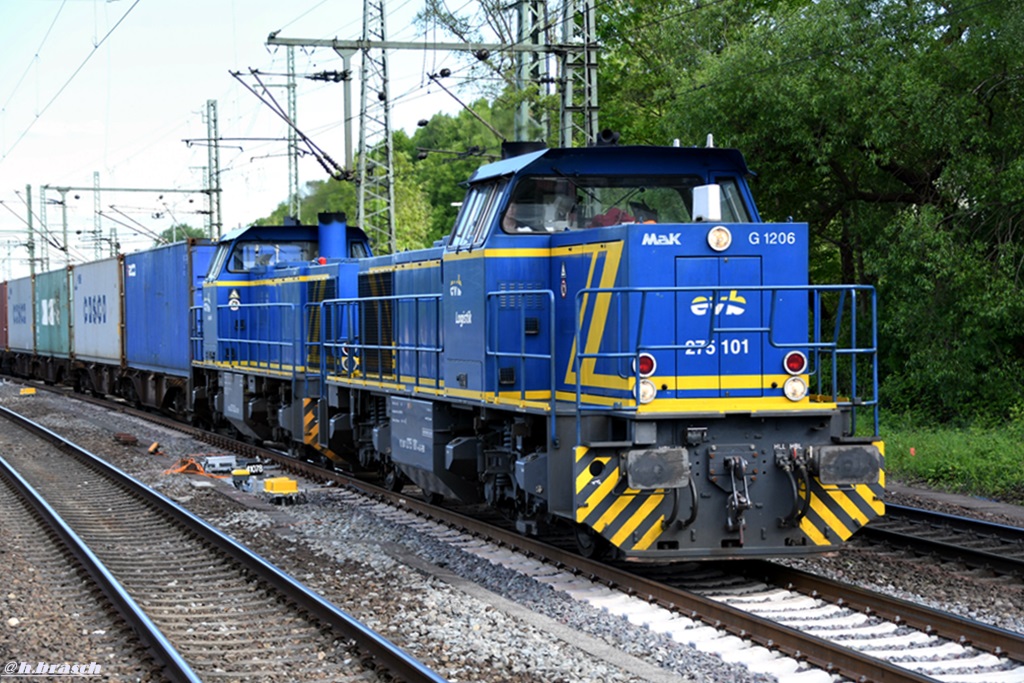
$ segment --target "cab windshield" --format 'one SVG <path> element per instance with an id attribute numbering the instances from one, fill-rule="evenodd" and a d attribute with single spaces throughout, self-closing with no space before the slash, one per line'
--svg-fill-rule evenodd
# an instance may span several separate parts
<path id="1" fill-rule="evenodd" d="M 707 183 L 702 176 L 624 176 L 528 177 L 519 181 L 513 191 L 511 200 L 502 216 L 502 229 L 507 233 L 547 233 L 566 230 L 600 227 L 629 223 L 692 223 L 693 188 Z M 721 186 L 723 222 L 751 222 L 735 178 L 722 177 L 714 181 Z"/>
<path id="2" fill-rule="evenodd" d="M 237 273 L 269 268 L 279 263 L 309 261 L 315 259 L 318 253 L 317 243 L 305 241 L 293 242 L 253 241 L 236 243 L 228 260 L 228 271 Z"/>

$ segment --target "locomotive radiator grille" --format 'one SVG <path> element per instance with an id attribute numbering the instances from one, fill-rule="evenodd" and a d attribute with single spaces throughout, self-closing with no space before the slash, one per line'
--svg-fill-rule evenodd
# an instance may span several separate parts
<path id="1" fill-rule="evenodd" d="M 320 363 L 321 312 L 322 308 L 318 304 L 326 300 L 337 298 L 337 283 L 333 280 L 319 280 L 321 281 L 310 282 L 307 288 L 307 299 L 309 303 L 307 310 L 307 331 L 306 335 L 307 347 L 307 367 L 314 368 L 319 367 Z M 329 364 L 334 360 L 329 354 L 327 359 Z"/>
<path id="2" fill-rule="evenodd" d="M 360 304 L 360 327 L 365 345 L 372 347 L 393 347 L 395 343 L 391 300 L 373 300 Z M 394 273 L 390 271 L 361 273 L 359 277 L 358 290 L 359 297 L 386 297 L 394 295 Z M 394 351 L 388 348 L 368 348 L 363 351 L 362 367 L 366 375 L 374 375 L 380 377 L 393 375 L 395 371 Z"/>

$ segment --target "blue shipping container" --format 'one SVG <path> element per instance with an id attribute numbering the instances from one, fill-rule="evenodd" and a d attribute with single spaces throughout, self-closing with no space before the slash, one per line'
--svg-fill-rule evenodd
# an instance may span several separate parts
<path id="1" fill-rule="evenodd" d="M 11 351 L 29 353 L 35 353 L 35 307 L 33 301 L 34 278 L 26 277 L 8 282 L 7 297 L 8 344 Z"/>
<path id="2" fill-rule="evenodd" d="M 191 363 L 189 337 L 190 307 L 201 305 L 201 285 L 210 263 L 215 247 L 206 240 L 189 240 L 130 254 L 124 256 L 125 333 L 127 362 L 130 367 L 186 377 L 190 374 Z"/>
<path id="3" fill-rule="evenodd" d="M 0 282 L 0 351 L 5 351 L 8 347 L 8 331 L 7 308 L 7 281 Z"/>

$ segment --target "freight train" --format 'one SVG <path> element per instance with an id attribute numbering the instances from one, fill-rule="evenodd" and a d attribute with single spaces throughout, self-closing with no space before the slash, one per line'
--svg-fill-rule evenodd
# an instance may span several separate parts
<path id="1" fill-rule="evenodd" d="M 318 225 L 254 226 L 233 231 L 215 243 L 193 240 L 3 283 L 3 371 L 127 399 L 341 468 L 373 473 L 392 489 L 415 484 L 427 498 L 490 506 L 506 515 L 523 534 L 571 530 L 581 552 L 641 561 L 757 557 L 821 552 L 839 546 L 862 526 L 884 513 L 884 448 L 878 434 L 876 296 L 870 286 L 810 284 L 808 225 L 762 222 L 751 194 L 745 159 L 732 148 L 608 146 L 536 149 L 480 167 L 466 182 L 467 191 L 451 233 L 428 249 L 374 256 L 367 235 L 339 214 L 321 214 Z"/>

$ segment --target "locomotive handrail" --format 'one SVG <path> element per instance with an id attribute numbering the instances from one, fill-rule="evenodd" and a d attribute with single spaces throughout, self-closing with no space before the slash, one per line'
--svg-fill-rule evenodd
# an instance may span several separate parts
<path id="1" fill-rule="evenodd" d="M 327 377 L 330 369 L 337 373 L 337 362 L 329 368 L 328 363 L 329 358 L 346 358 L 351 350 L 359 353 L 360 359 L 365 351 L 375 351 L 378 355 L 378 379 L 383 381 L 384 375 L 381 354 L 385 352 L 394 354 L 394 371 L 396 380 L 400 383 L 403 375 L 400 366 L 403 353 L 414 353 L 414 386 L 420 386 L 422 375 L 420 353 L 434 354 L 438 377 L 434 378 L 436 386 L 440 386 L 440 355 L 444 350 L 439 337 L 441 320 L 440 293 L 429 294 L 405 294 L 327 299 L 319 303 L 321 309 L 320 322 L 321 344 L 325 350 L 320 359 L 322 376 Z M 364 342 L 360 330 L 358 317 L 365 305 L 379 302 L 410 302 L 415 304 L 412 326 L 415 336 L 412 344 L 400 342 L 392 337 L 391 344 L 376 344 Z M 420 340 L 420 305 L 424 302 L 434 302 L 434 339 L 432 345 Z M 376 333 L 379 340 L 383 338 L 383 316 L 378 316 Z M 341 369 L 350 376 L 354 374 L 357 366 L 354 362 L 350 369 L 343 364 Z M 341 308 L 338 317 L 328 316 L 327 311 Z M 334 323 L 332 335 L 328 336 L 328 320 Z M 367 376 L 365 365 L 360 360 L 361 372 Z M 333 355 L 327 350 L 334 350 Z"/>
<path id="2" fill-rule="evenodd" d="M 203 360 L 203 353 L 202 349 L 203 343 L 203 306 L 193 306 L 189 308 L 189 331 L 190 357 L 190 363 Z"/>
<path id="3" fill-rule="evenodd" d="M 236 333 L 253 331 L 257 334 L 271 324 L 270 317 L 273 311 L 284 310 L 294 329 L 289 339 L 301 339 L 301 318 L 293 312 L 299 307 L 293 303 L 276 302 L 278 303 L 253 303 L 221 304 L 216 307 L 218 321 L 216 341 L 218 347 L 237 345 L 238 355 L 234 358 L 229 358 L 229 354 L 218 353 L 218 357 L 224 357 L 231 363 L 248 363 L 282 372 L 296 373 L 298 369 L 298 361 L 304 357 L 302 353 L 296 353 L 292 341 L 274 341 L 263 338 L 250 338 L 244 335 L 230 336 L 230 325 L 220 324 L 223 320 L 243 321 L 244 325 L 234 325 Z M 285 362 L 287 349 L 292 351 L 290 364 Z M 222 330 L 228 330 L 228 335 L 222 334 Z M 278 350 L 275 360 L 273 350 Z"/>
<path id="4" fill-rule="evenodd" d="M 525 368 L 527 359 L 547 361 L 548 369 L 550 438 L 553 444 L 557 442 L 556 424 L 555 357 L 555 293 L 549 289 L 531 289 L 527 290 L 503 290 L 486 292 L 487 312 L 485 319 L 488 325 L 485 343 L 485 355 L 493 359 L 496 379 L 500 374 L 500 358 L 515 358 L 519 359 L 520 397 L 522 401 L 526 401 L 526 376 Z M 524 302 L 517 306 L 519 313 L 519 351 L 502 352 L 491 346 L 492 339 L 497 344 L 499 333 L 496 311 L 492 312 L 490 307 L 492 299 L 498 299 L 500 308 L 500 297 L 514 297 L 521 300 L 529 296 L 546 296 L 548 300 L 548 353 L 526 353 L 526 306 Z M 496 381 L 494 393 L 496 398 L 500 396 L 500 381 Z"/>
<path id="5" fill-rule="evenodd" d="M 576 412 L 610 410 L 637 410 L 640 404 L 636 392 L 641 379 L 638 368 L 633 369 L 634 385 L 632 400 L 615 402 L 611 407 L 583 403 L 582 363 L 587 359 L 635 359 L 641 352 L 664 351 L 682 352 L 688 348 L 703 348 L 713 343 L 714 335 L 724 333 L 747 333 L 764 335 L 771 347 L 782 349 L 807 350 L 812 352 L 814 366 L 806 374 L 816 377 L 817 394 L 822 395 L 821 355 L 830 356 L 831 384 L 829 396 L 840 407 L 871 407 L 873 414 L 874 429 L 877 434 L 879 420 L 877 342 L 877 295 L 873 287 L 866 285 L 720 285 L 722 286 L 592 287 L 579 289 L 575 298 L 576 329 L 574 366 L 576 378 Z M 707 294 L 708 325 L 705 337 L 685 345 L 676 340 L 670 344 L 644 343 L 643 338 L 647 313 L 647 297 L 652 295 L 686 293 Z M 598 296 L 614 297 L 621 312 L 624 301 L 636 295 L 640 298 L 634 339 L 621 344 L 622 351 L 586 351 L 584 344 L 583 308 L 587 300 L 597 301 Z M 767 326 L 730 327 L 715 322 L 723 317 L 715 307 L 721 303 L 720 292 L 754 292 L 771 296 Z M 779 292 L 806 292 L 812 296 L 812 325 L 806 342 L 785 342 L 776 337 Z M 870 295 L 871 335 L 870 346 L 857 346 L 857 295 L 860 291 Z M 822 294 L 834 292 L 839 295 L 832 340 L 822 340 Z M 857 358 L 863 355 L 870 355 L 873 393 L 867 398 L 858 396 Z M 839 356 L 850 356 L 850 398 L 840 401 L 838 381 Z M 848 346 L 840 347 L 840 338 L 849 297 L 850 340 Z M 851 430 L 856 430 L 856 411 L 852 410 Z M 629 377 L 620 371 L 620 377 Z"/>

